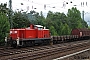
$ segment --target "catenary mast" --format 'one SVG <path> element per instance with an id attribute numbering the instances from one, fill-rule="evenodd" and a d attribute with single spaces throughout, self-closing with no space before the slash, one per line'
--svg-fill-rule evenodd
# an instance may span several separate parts
<path id="1" fill-rule="evenodd" d="M 9 17 L 10 27 L 12 30 L 13 26 L 12 15 L 12 0 L 9 0 Z"/>

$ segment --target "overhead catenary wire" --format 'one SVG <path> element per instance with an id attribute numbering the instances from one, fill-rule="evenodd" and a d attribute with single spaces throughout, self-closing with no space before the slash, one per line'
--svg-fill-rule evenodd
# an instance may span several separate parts
<path id="1" fill-rule="evenodd" d="M 63 2 L 57 2 L 57 3 L 49 3 L 48 5 L 47 3 L 38 3 L 33 1 L 33 2 L 29 0 L 29 1 L 28 0 L 23 0 L 23 1 L 27 1 L 29 3 L 33 4 L 33 5 L 36 4 L 36 5 L 39 5 L 44 7 L 49 7 L 49 6 L 58 7 L 60 8 L 61 7 L 62 8 L 63 7 Z M 61 3 L 61 6 L 54 6 Z M 62 6 L 62 7 L 61 6 Z"/>
<path id="2" fill-rule="evenodd" d="M 56 4 L 60 2 L 55 3 L 45 4 L 38 3 L 30 0 L 22 0 L 28 3 L 27 6 L 29 10 L 30 4 L 32 6 L 32 10 L 35 4 L 43 7 L 44 9 L 48 7 L 53 8 L 57 8 L 55 7 L 63 8 L 59 6 L 57 6 L 49 7 L 53 4 Z M 22 2 L 21 3 L 21 4 L 22 5 L 27 5 Z M 37 8 L 36 6 L 35 8 Z M 62 4 L 62 6 L 63 6 L 63 5 Z"/>
<path id="3" fill-rule="evenodd" d="M 48 3 L 42 3 L 32 0 L 21 0 L 22 2 L 20 3 L 23 3 L 23 7 L 27 7 L 25 9 L 21 7 L 22 9 L 26 10 L 27 8 L 28 11 L 36 9 L 39 10 L 43 9 L 41 10 L 45 9 L 43 10 L 50 10 L 51 8 L 51 12 L 53 10 L 64 10 L 65 9 L 66 10 L 72 7 L 67 7 L 70 6 L 71 6 L 70 2 L 72 1 L 72 6 L 75 7 L 75 5 L 73 2 L 74 0 L 66 0 L 68 1 L 65 0 L 60 2 L 50 3 L 52 2 Z M 66 6 L 63 6 L 63 2 L 65 1 L 65 4 Z M 79 3 L 77 6 L 76 4 L 77 8 L 78 6 L 81 7 Z M 66 4 L 67 1 L 69 4 Z M 80 3 L 81 3 L 81 2 L 80 1 Z M 87 3 L 86 4 L 87 6 Z"/>

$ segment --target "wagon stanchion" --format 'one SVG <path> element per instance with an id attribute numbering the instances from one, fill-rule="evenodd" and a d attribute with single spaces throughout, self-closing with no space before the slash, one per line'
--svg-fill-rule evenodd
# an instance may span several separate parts
<path id="1" fill-rule="evenodd" d="M 50 46 L 51 45 L 53 45 L 53 36 L 51 36 Z"/>

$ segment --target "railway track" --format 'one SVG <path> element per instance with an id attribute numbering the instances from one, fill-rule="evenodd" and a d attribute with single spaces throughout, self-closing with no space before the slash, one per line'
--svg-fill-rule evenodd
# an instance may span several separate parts
<path id="1" fill-rule="evenodd" d="M 81 41 L 66 43 L 54 45 L 50 46 L 52 45 L 44 46 L 42 46 L 30 48 L 30 47 L 18 49 L 10 49 L 12 48 L 8 49 L 4 48 L 5 49 L 0 49 L 0 59 L 3 60 L 8 60 L 6 59 L 15 60 L 21 60 L 19 59 L 24 60 L 26 59 L 27 60 L 39 59 L 43 59 L 44 60 L 46 58 L 47 60 L 47 57 L 51 59 L 52 58 L 53 59 L 54 58 L 55 58 L 55 56 L 52 55 L 55 55 L 56 54 L 65 52 L 73 50 L 78 49 L 85 47 L 85 48 L 89 46 L 90 46 L 90 41 L 88 40 L 89 41 L 85 40 L 87 41 Z M 48 56 L 52 56 L 54 57 L 53 58 L 52 57 L 50 57 Z M 62 53 L 61 55 L 63 55 Z"/>

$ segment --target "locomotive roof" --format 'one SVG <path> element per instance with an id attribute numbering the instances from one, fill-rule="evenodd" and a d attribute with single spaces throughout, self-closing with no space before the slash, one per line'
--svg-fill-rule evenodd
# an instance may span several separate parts
<path id="1" fill-rule="evenodd" d="M 22 29 L 9 29 L 12 30 L 26 30 L 24 28 Z"/>
<path id="2" fill-rule="evenodd" d="M 44 27 L 40 25 L 35 25 L 33 26 L 40 27 Z"/>

